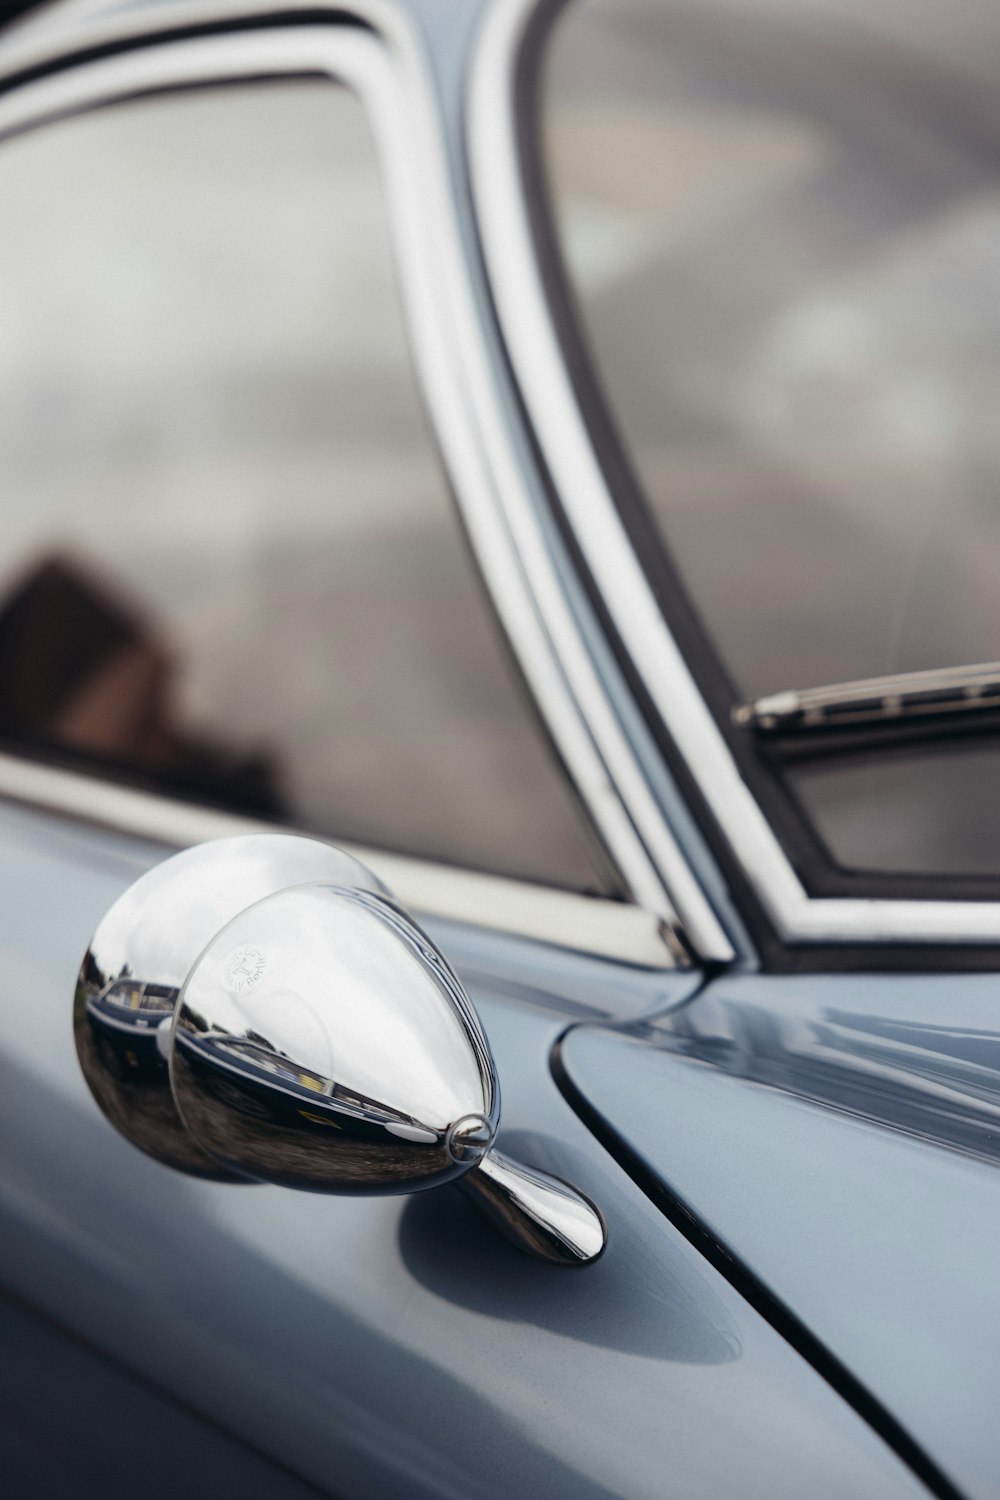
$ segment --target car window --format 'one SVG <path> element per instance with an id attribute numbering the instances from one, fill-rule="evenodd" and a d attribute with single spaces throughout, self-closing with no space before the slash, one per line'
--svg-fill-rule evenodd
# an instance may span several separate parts
<path id="1" fill-rule="evenodd" d="M 580 337 L 603 393 L 597 431 L 606 467 L 666 613 L 694 609 L 691 647 L 725 727 L 736 705 L 781 691 L 1000 660 L 995 578 L 1000 549 L 1000 451 L 995 414 L 1000 387 L 1000 318 L 995 288 L 1000 258 L 1000 119 L 993 100 L 1000 53 L 1000 10 L 965 0 L 953 6 L 864 5 L 858 0 L 705 0 L 696 7 L 656 0 L 580 0 L 560 10 L 542 56 L 539 152 Z M 1000 873 L 1000 806 L 955 820 L 967 776 L 978 786 L 1000 774 L 995 718 L 915 735 L 815 739 L 787 764 L 779 748 L 739 744 L 738 752 L 773 770 L 843 868 L 976 875 Z"/>
<path id="2" fill-rule="evenodd" d="M 0 149 L 0 382 L 0 730 L 5 744 L 193 798 L 389 848 L 581 888 L 608 887 L 581 818 L 516 680 L 468 551 L 423 409 L 406 334 L 377 159 L 361 101 L 336 84 L 304 80 L 199 90 L 108 107 L 13 138 Z"/>

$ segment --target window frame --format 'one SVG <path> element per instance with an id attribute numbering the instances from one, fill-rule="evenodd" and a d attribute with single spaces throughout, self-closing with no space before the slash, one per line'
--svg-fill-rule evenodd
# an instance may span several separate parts
<path id="1" fill-rule="evenodd" d="M 755 761 L 753 749 L 731 731 L 725 719 L 734 697 L 681 583 L 652 536 L 625 458 L 616 440 L 603 444 L 609 418 L 577 329 L 540 179 L 535 125 L 537 64 L 553 19 L 567 0 L 514 0 L 510 5 L 493 4 L 474 59 L 466 126 L 473 187 L 483 249 L 502 332 L 540 452 L 552 477 L 562 520 L 578 553 L 584 575 L 604 608 L 606 628 L 672 767 L 686 790 L 767 962 L 774 967 L 837 967 L 849 962 L 900 968 L 920 954 L 944 966 L 994 967 L 1000 942 L 1000 903 L 986 881 L 838 874 L 790 794 Z M 670 608 L 664 614 L 639 555 L 641 537 L 644 555 L 654 555 Z M 954 881 L 956 896 L 941 894 Z"/>
<path id="2" fill-rule="evenodd" d="M 614 942 L 621 957 L 633 949 L 650 962 L 649 921 L 660 931 L 656 946 L 668 964 L 686 961 L 692 941 L 618 787 L 630 748 L 620 726 L 611 724 L 601 685 L 590 663 L 589 701 L 580 702 L 579 679 L 567 680 L 563 653 L 556 650 L 536 598 L 537 566 L 532 574 L 523 560 L 536 538 L 514 535 L 510 496 L 522 497 L 523 477 L 492 377 L 452 190 L 438 109 L 418 35 L 406 14 L 373 1 L 352 11 L 309 12 L 263 8 L 170 10 L 162 17 L 158 7 L 104 21 L 71 22 L 69 34 L 53 33 L 54 16 L 23 27 L 0 56 L 0 140 L 56 119 L 123 100 L 191 86 L 264 77 L 329 76 L 351 88 L 366 106 L 384 173 L 390 219 L 421 386 L 472 549 L 520 668 L 573 787 L 642 920 L 642 939 Z M 7 755 L 0 759 L 0 794 L 78 813 L 83 786 L 108 821 L 143 832 L 135 791 Z M 734 950 L 665 824 L 663 831 L 676 877 L 689 888 L 694 931 L 726 958 Z M 618 904 L 525 885 L 540 896 L 581 903 L 571 945 L 586 952 L 592 947 L 583 913 Z M 152 795 L 144 799 L 179 810 L 176 826 L 208 828 L 216 814 Z M 411 889 L 412 904 L 447 915 L 439 880 L 430 906 Z M 521 883 L 470 873 L 470 880 L 521 888 Z M 378 869 L 400 857 L 365 850 Z M 523 917 L 503 920 L 505 931 L 534 926 Z M 402 863 L 438 872 L 446 867 L 415 859 Z"/>

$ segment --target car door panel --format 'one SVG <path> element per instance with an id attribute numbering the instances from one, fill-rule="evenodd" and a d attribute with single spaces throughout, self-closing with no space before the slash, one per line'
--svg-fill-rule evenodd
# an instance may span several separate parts
<path id="1" fill-rule="evenodd" d="M 913 1495 L 919 1487 L 889 1450 L 670 1224 L 601 1147 L 562 1097 L 550 1073 L 549 1053 L 562 1032 L 605 990 L 614 1012 L 617 967 L 596 961 L 570 959 L 561 985 L 559 952 L 510 939 L 512 984 L 502 981 L 501 940 L 451 927 L 452 955 L 468 979 L 497 1058 L 504 1096 L 503 1142 L 539 1166 L 569 1176 L 601 1206 L 609 1223 L 610 1246 L 597 1265 L 572 1273 L 540 1265 L 511 1248 L 451 1188 L 412 1198 L 338 1199 L 262 1186 L 208 1183 L 181 1176 L 130 1147 L 101 1116 L 80 1075 L 68 1021 L 78 955 L 102 911 L 155 853 L 149 846 L 20 810 L 9 815 L 0 895 L 5 911 L 0 1282 L 19 1298 L 323 1490 L 344 1495 L 497 1496 L 513 1492 L 579 1496 L 754 1495 Z M 626 983 L 624 1004 L 634 1012 L 680 1001 L 697 987 L 697 975 L 635 972 Z M 494 978 L 473 978 L 480 946 Z"/>
<path id="2" fill-rule="evenodd" d="M 5 1416 L 0 1427 L 0 1465 L 6 1493 L 22 1496 L 70 1494 L 77 1500 L 125 1500 L 139 1490 L 149 1500 L 171 1500 L 181 1491 L 196 1491 L 211 1477 L 225 1476 L 228 1488 L 244 1497 L 268 1496 L 268 1500 L 305 1500 L 317 1491 L 162 1393 L 16 1300 L 0 1294 L 0 1344 L 5 1356 L 0 1368 L 0 1398 Z"/>
<path id="3" fill-rule="evenodd" d="M 996 981 L 992 976 L 828 976 L 788 978 L 728 976 L 659 1021 L 616 1032 L 583 1025 L 565 1038 L 559 1056 L 573 1087 L 670 1192 L 847 1367 L 967 1495 L 993 1496 L 1000 1449 L 990 1406 L 981 1396 L 1000 1379 L 995 1329 L 1000 1312 L 993 1248 L 1000 1233 L 1000 1185 L 996 1170 L 1000 1100 L 995 1023 Z"/>

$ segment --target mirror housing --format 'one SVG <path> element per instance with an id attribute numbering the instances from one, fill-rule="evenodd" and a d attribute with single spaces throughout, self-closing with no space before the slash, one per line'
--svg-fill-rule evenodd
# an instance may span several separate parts
<path id="1" fill-rule="evenodd" d="M 473 1005 L 441 953 L 371 872 L 350 856 L 325 844 L 288 835 L 257 835 L 203 844 L 172 857 L 137 881 L 105 916 L 83 961 L 76 990 L 73 1022 L 80 1065 L 98 1104 L 119 1131 L 153 1158 L 188 1173 L 230 1182 L 260 1181 L 312 1191 L 357 1194 L 406 1193 L 460 1180 L 519 1248 L 553 1263 L 580 1265 L 594 1259 L 606 1243 L 603 1221 L 592 1204 L 567 1184 L 509 1161 L 495 1149 L 501 1096 L 492 1054 Z"/>

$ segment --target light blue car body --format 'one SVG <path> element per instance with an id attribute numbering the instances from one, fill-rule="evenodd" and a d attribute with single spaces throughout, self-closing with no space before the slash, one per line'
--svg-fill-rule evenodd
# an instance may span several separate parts
<path id="1" fill-rule="evenodd" d="M 995 1267 L 1000 1236 L 1000 986 L 991 973 L 762 973 L 717 870 L 662 765 L 656 772 L 685 853 L 734 943 L 729 967 L 647 968 L 431 915 L 424 922 L 467 986 L 491 1039 L 503 1090 L 501 1145 L 574 1182 L 602 1207 L 610 1241 L 597 1265 L 572 1273 L 535 1263 L 501 1241 L 450 1188 L 411 1198 L 347 1199 L 187 1179 L 139 1153 L 100 1115 L 77 1065 L 69 1016 L 79 961 L 103 913 L 136 877 L 171 852 L 169 846 L 12 797 L 0 809 L 0 1015 L 0 1472 L 15 1476 L 5 1493 L 125 1494 L 232 1493 L 465 1500 L 515 1497 L 785 1500 L 963 1494 L 985 1500 L 1000 1492 L 1000 1295 Z M 468 59 L 483 5 L 411 0 L 434 66 L 457 185 L 463 175 L 462 109 Z M 462 221 L 472 243 L 472 210 L 460 192 Z M 654 754 L 636 720 L 637 754 Z"/>

